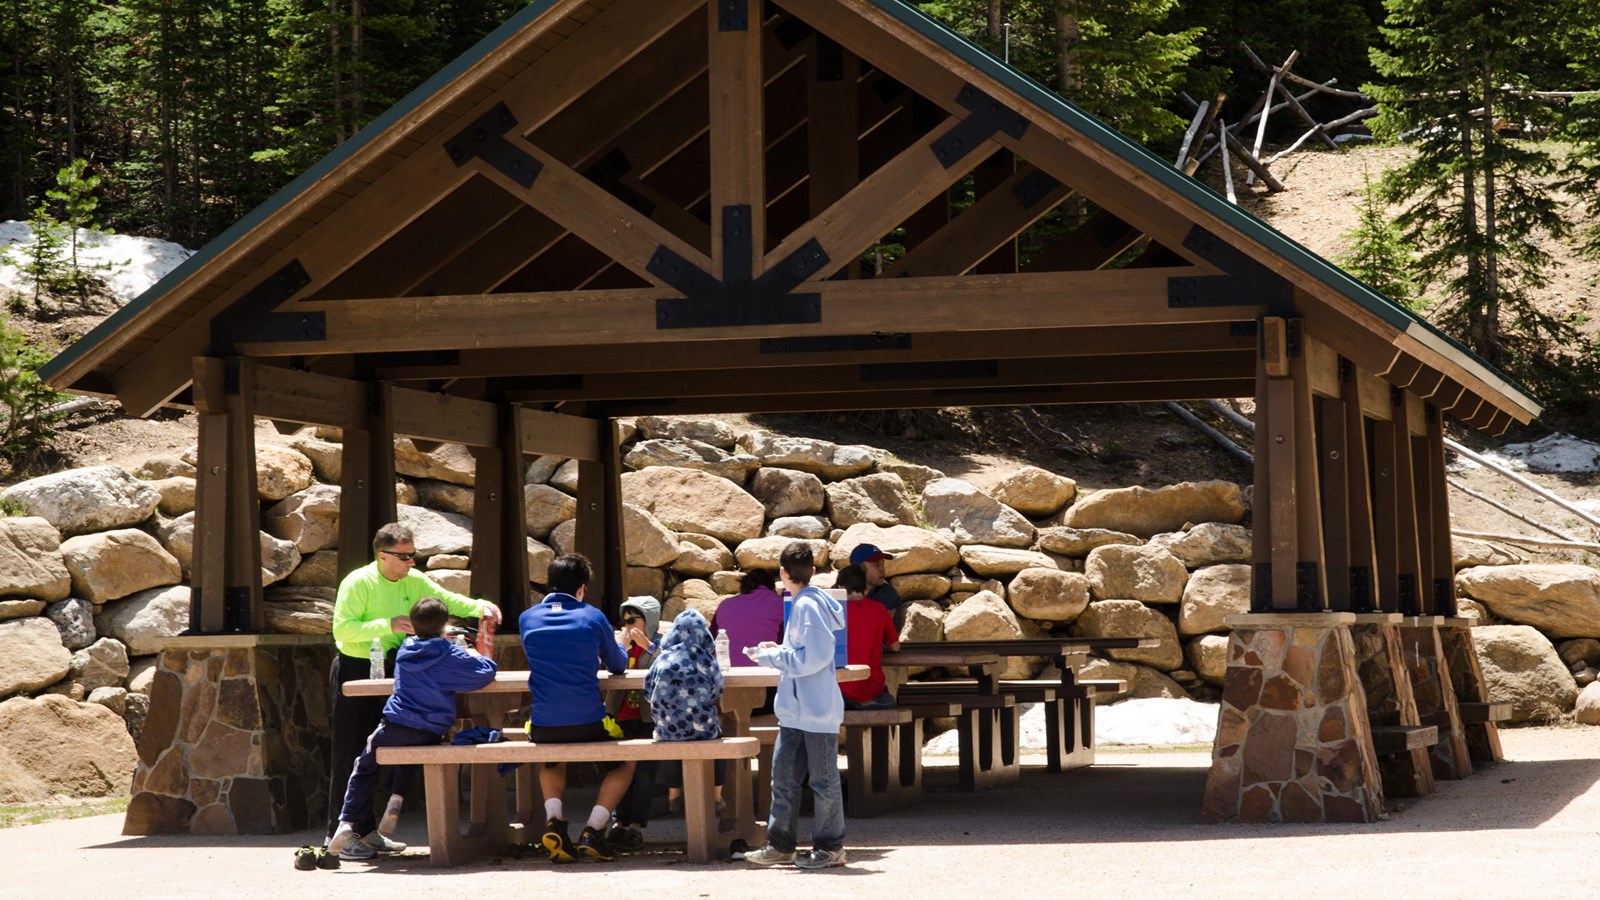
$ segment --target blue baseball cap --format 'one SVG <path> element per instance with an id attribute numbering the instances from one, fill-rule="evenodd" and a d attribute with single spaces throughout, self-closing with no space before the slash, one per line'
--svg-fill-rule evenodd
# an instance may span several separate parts
<path id="1" fill-rule="evenodd" d="M 894 559 L 893 555 L 881 551 L 877 546 L 863 543 L 853 549 L 849 558 L 850 564 L 857 565 L 867 562 Z"/>

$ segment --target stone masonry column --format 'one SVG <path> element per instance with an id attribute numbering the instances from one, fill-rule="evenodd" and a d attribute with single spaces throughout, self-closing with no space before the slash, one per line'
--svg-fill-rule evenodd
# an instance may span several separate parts
<path id="1" fill-rule="evenodd" d="M 1355 651 L 1348 627 L 1355 620 L 1352 613 L 1290 613 L 1229 616 L 1226 621 L 1232 628 L 1217 737 L 1201 817 L 1207 822 L 1375 822 L 1384 809 L 1384 792 L 1373 751 L 1365 695 L 1357 673 Z"/>
<path id="2" fill-rule="evenodd" d="M 276 834 L 302 829 L 325 809 L 329 720 L 328 675 L 334 649 L 329 635 L 217 635 L 170 638 L 160 655 L 152 687 L 147 721 L 137 745 L 138 757 L 123 834 Z"/>
<path id="3" fill-rule="evenodd" d="M 1407 617 L 1400 629 L 1406 665 L 1409 671 L 1421 724 L 1437 726 L 1439 740 L 1430 750 L 1434 778 L 1439 779 L 1460 779 L 1472 774 L 1472 762 L 1460 716 L 1457 697 L 1439 626 L 1443 616 Z"/>
<path id="4" fill-rule="evenodd" d="M 1462 618 L 1448 617 L 1441 620 L 1439 634 L 1457 700 L 1466 703 L 1483 703 L 1489 700 L 1487 685 L 1475 650 L 1469 620 Z M 1471 762 L 1480 765 L 1491 765 L 1504 759 L 1496 723 L 1489 721 L 1480 723 L 1462 724 Z"/>
<path id="5" fill-rule="evenodd" d="M 1394 726 L 1415 726 L 1421 724 L 1408 670 L 1405 664 L 1399 629 L 1403 617 L 1393 613 L 1360 613 L 1349 629 L 1356 650 L 1357 672 L 1366 695 L 1369 722 L 1373 727 Z M 1386 797 L 1417 797 L 1432 793 L 1435 787 L 1427 748 L 1416 748 L 1400 754 L 1378 758 Z"/>

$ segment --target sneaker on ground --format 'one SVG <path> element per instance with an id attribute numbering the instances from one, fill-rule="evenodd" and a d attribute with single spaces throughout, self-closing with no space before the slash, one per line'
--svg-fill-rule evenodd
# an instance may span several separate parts
<path id="1" fill-rule="evenodd" d="M 315 864 L 317 869 L 326 870 L 335 870 L 340 869 L 341 865 L 339 855 L 324 848 L 317 848 Z"/>
<path id="2" fill-rule="evenodd" d="M 351 840 L 344 843 L 343 847 L 335 852 L 331 846 L 326 856 L 340 860 L 359 861 L 372 860 L 378 855 L 378 851 L 363 840 Z"/>
<path id="3" fill-rule="evenodd" d="M 345 849 L 347 845 L 358 841 L 360 835 L 347 823 L 341 822 L 326 842 L 324 847 L 325 855 L 336 857 Z"/>
<path id="4" fill-rule="evenodd" d="M 605 832 L 595 828 L 586 826 L 581 832 L 577 844 L 577 849 L 584 856 L 596 862 L 608 862 L 615 861 L 617 856 L 615 851 L 607 839 Z"/>
<path id="5" fill-rule="evenodd" d="M 541 842 L 553 863 L 568 863 L 576 861 L 568 834 L 568 823 L 564 820 L 552 818 L 547 820 L 545 830 Z"/>
<path id="6" fill-rule="evenodd" d="M 795 863 L 796 859 L 795 851 L 782 851 L 768 843 L 756 850 L 745 853 L 743 857 L 745 861 L 758 865 L 774 865 Z"/>
<path id="7" fill-rule="evenodd" d="M 607 833 L 606 838 L 611 847 L 616 851 L 630 853 L 640 850 L 645 843 L 642 834 L 636 829 L 620 825 L 613 825 Z"/>
<path id="8" fill-rule="evenodd" d="M 382 854 L 391 854 L 404 852 L 407 848 L 407 844 L 389 838 L 380 831 L 374 830 L 363 837 L 361 842 L 376 852 Z"/>
<path id="9" fill-rule="evenodd" d="M 294 869 L 299 870 L 314 870 L 317 866 L 318 847 L 310 846 L 305 846 L 296 850 L 294 856 Z"/>
<path id="10" fill-rule="evenodd" d="M 832 851 L 816 848 L 799 855 L 794 860 L 794 865 L 799 868 L 806 869 L 819 869 L 844 866 L 847 861 L 846 852 L 843 847 Z"/>

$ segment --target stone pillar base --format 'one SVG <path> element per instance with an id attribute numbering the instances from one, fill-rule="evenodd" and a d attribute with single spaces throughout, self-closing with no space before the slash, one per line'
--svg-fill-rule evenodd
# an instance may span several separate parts
<path id="1" fill-rule="evenodd" d="M 138 744 L 138 759 L 123 834 L 274 834 L 298 830 L 321 819 L 326 806 L 329 706 L 328 679 L 334 649 L 330 635 L 208 635 L 172 639 L 160 655 L 151 692 L 150 710 Z"/>
<path id="2" fill-rule="evenodd" d="M 1409 672 L 1421 724 L 1437 726 L 1439 740 L 1429 751 L 1435 779 L 1463 779 L 1472 773 L 1472 763 L 1459 713 L 1458 702 L 1439 628 L 1434 624 L 1413 617 L 1400 628 L 1406 666 Z"/>
<path id="3" fill-rule="evenodd" d="M 1357 675 L 1355 651 L 1347 627 L 1353 619 L 1349 613 L 1229 616 L 1232 627 L 1219 725 L 1201 818 L 1209 822 L 1374 822 L 1384 809 L 1384 793 L 1372 746 L 1365 695 Z"/>
<path id="4" fill-rule="evenodd" d="M 1439 632 L 1456 697 L 1459 702 L 1480 703 L 1488 701 L 1488 688 L 1476 654 L 1470 627 L 1465 624 L 1451 624 L 1459 620 L 1450 619 Z M 1496 723 L 1491 722 L 1463 724 L 1464 735 L 1471 763 L 1481 766 L 1493 765 L 1504 759 Z"/>

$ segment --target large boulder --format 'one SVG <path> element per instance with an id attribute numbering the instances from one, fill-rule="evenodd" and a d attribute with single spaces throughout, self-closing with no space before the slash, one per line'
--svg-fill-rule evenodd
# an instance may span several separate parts
<path id="1" fill-rule="evenodd" d="M 769 433 L 751 431 L 738 437 L 738 446 L 761 460 L 763 466 L 794 469 L 813 474 L 825 480 L 835 480 L 865 473 L 874 467 L 875 459 L 869 447 L 843 446 L 821 440 L 777 435 Z"/>
<path id="2" fill-rule="evenodd" d="M 887 580 L 903 602 L 918 600 L 935 600 L 944 596 L 950 592 L 951 581 L 948 577 L 932 574 L 917 573 L 896 576 Z"/>
<path id="3" fill-rule="evenodd" d="M 937 603 L 929 601 L 909 601 L 901 607 L 902 621 L 899 634 L 901 642 L 929 642 L 943 639 L 943 624 L 946 613 L 945 609 Z"/>
<path id="4" fill-rule="evenodd" d="M 886 473 L 874 473 L 832 483 L 826 486 L 827 514 L 836 527 L 845 528 L 864 523 L 887 527 L 902 524 L 916 524 L 920 519 L 920 515 L 905 484 L 898 475 Z"/>
<path id="5" fill-rule="evenodd" d="M 961 562 L 971 571 L 984 578 L 998 578 L 1009 577 L 1029 568 L 1039 568 L 1054 569 L 1060 567 L 1049 555 L 1024 549 L 969 544 L 960 547 Z"/>
<path id="6" fill-rule="evenodd" d="M 575 459 L 569 459 L 556 469 L 547 483 L 552 487 L 575 497 L 578 493 L 581 462 Z"/>
<path id="7" fill-rule="evenodd" d="M 1472 567 L 1456 574 L 1457 591 L 1484 603 L 1496 616 L 1511 622 L 1533 626 L 1553 637 L 1562 638 L 1600 636 L 1600 569 L 1577 565 L 1509 565 Z"/>
<path id="8" fill-rule="evenodd" d="M 50 474 L 18 483 L 0 493 L 0 503 L 10 502 L 30 515 L 44 518 L 63 535 L 68 536 L 110 530 L 140 524 L 154 513 L 161 499 L 157 490 L 119 466 L 98 466 Z"/>
<path id="9" fill-rule="evenodd" d="M 161 494 L 158 509 L 161 515 L 169 517 L 177 516 L 193 511 L 196 504 L 196 480 L 189 477 L 175 476 L 170 478 L 150 480 L 150 484 Z"/>
<path id="10" fill-rule="evenodd" d="M 296 435 L 287 441 L 288 446 L 304 455 L 311 462 L 315 477 L 325 483 L 336 484 L 340 483 L 342 471 L 342 445 L 321 439 L 311 435 Z"/>
<path id="11" fill-rule="evenodd" d="M 766 518 L 764 505 L 731 481 L 705 472 L 665 467 L 651 467 L 621 475 L 622 498 L 649 511 L 664 525 L 676 531 L 708 534 L 731 544 L 760 536 Z"/>
<path id="12" fill-rule="evenodd" d="M 36 616 L 42 613 L 48 605 L 43 600 L 31 599 L 0 599 L 0 621 Z"/>
<path id="13" fill-rule="evenodd" d="M 93 621 L 94 605 L 88 601 L 78 598 L 70 598 L 50 604 L 43 612 L 55 625 L 61 635 L 62 643 L 70 650 L 79 650 L 92 644 L 98 637 Z"/>
<path id="14" fill-rule="evenodd" d="M 1186 524 L 1208 522 L 1239 524 L 1245 515 L 1240 486 L 1229 481 L 1188 482 L 1152 489 L 1141 486 L 1099 491 L 1079 499 L 1066 513 L 1064 524 L 1075 528 L 1101 528 L 1127 532 L 1144 537 L 1181 530 Z"/>
<path id="15" fill-rule="evenodd" d="M 266 630 L 275 633 L 325 635 L 331 632 L 333 606 L 337 591 L 333 588 L 279 587 L 263 592 L 263 606 Z"/>
<path id="16" fill-rule="evenodd" d="M 901 461 L 884 454 L 877 459 L 876 471 L 893 474 L 899 476 L 913 496 L 920 496 L 929 483 L 946 477 L 942 471 L 927 466 Z"/>
<path id="17" fill-rule="evenodd" d="M 734 549 L 734 555 L 741 569 L 748 571 L 754 569 L 778 570 L 781 553 L 791 544 L 796 543 L 795 539 L 776 537 L 763 537 L 743 541 Z M 829 546 L 826 540 L 805 540 L 797 542 L 807 545 L 811 550 L 814 563 L 819 568 L 827 565 L 829 558 Z"/>
<path id="18" fill-rule="evenodd" d="M 1470 632 L 1486 682 L 1490 701 L 1512 703 L 1512 723 L 1552 721 L 1573 710 L 1578 688 L 1572 675 L 1561 661 L 1549 639 L 1534 628 L 1526 625 L 1479 626 Z"/>
<path id="19" fill-rule="evenodd" d="M 1079 672 L 1080 680 L 1119 680 L 1127 682 L 1127 689 L 1120 691 L 1097 691 L 1093 694 L 1096 705 L 1105 705 L 1127 699 L 1147 699 L 1152 698 L 1181 699 L 1190 696 L 1183 688 L 1163 672 L 1138 664 L 1091 658 Z"/>
<path id="20" fill-rule="evenodd" d="M 168 453 L 159 453 L 148 457 L 130 472 L 133 476 L 140 479 L 154 481 L 174 477 L 195 477 L 197 473 L 195 465 L 176 454 Z"/>
<path id="21" fill-rule="evenodd" d="M 1033 466 L 1024 466 L 1012 472 L 995 485 L 991 493 L 996 500 L 1032 518 L 1041 518 L 1053 515 L 1073 499 L 1076 492 L 1076 481 Z"/>
<path id="22" fill-rule="evenodd" d="M 474 513 L 475 493 L 473 488 L 441 481 L 427 479 L 416 482 L 418 505 L 437 510 L 471 517 Z"/>
<path id="23" fill-rule="evenodd" d="M 71 576 L 62 558 L 60 533 L 48 520 L 37 516 L 0 519 L 0 597 L 18 597 L 49 601 L 62 600 L 70 594 Z"/>
<path id="24" fill-rule="evenodd" d="M 414 546 L 418 555 L 425 558 L 440 554 L 459 554 L 470 555 L 473 542 L 472 530 L 473 520 L 459 514 L 440 512 L 417 506 L 401 504 L 397 506 L 399 522 L 412 530 L 414 537 Z"/>
<path id="25" fill-rule="evenodd" d="M 301 587 L 336 587 L 339 581 L 337 567 L 338 550 L 321 550 L 302 557 L 302 561 L 285 580 L 286 586 Z"/>
<path id="26" fill-rule="evenodd" d="M 1144 541 L 1136 536 L 1118 531 L 1090 528 L 1086 529 L 1063 526 L 1053 526 L 1037 530 L 1036 549 L 1069 557 L 1084 557 L 1096 547 L 1112 544 L 1140 545 Z"/>
<path id="27" fill-rule="evenodd" d="M 1580 724 L 1587 725 L 1600 725 L 1600 681 L 1595 681 L 1584 687 L 1577 698 L 1574 709 L 1575 720 Z"/>
<path id="28" fill-rule="evenodd" d="M 340 487 L 332 484 L 317 484 L 295 493 L 266 509 L 262 517 L 263 530 L 276 537 L 291 541 L 300 553 L 305 554 L 337 546 L 339 533 Z"/>
<path id="29" fill-rule="evenodd" d="M 1224 620 L 1229 615 L 1249 613 L 1251 604 L 1252 567 L 1241 563 L 1210 566 L 1196 570 L 1185 585 L 1179 611 L 1178 632 L 1185 637 L 1230 630 Z"/>
<path id="30" fill-rule="evenodd" d="M 926 519 L 933 527 L 947 533 L 956 544 L 986 544 L 991 546 L 1026 548 L 1034 542 L 1035 527 L 1020 513 L 989 496 L 970 483 L 958 479 L 946 478 L 931 483 L 924 489 L 922 500 Z"/>
<path id="31" fill-rule="evenodd" d="M 524 486 L 524 510 L 526 527 L 530 536 L 543 540 L 560 524 L 574 519 L 577 512 L 577 502 L 572 496 L 546 484 L 530 483 Z"/>
<path id="32" fill-rule="evenodd" d="M 631 503 L 624 503 L 622 509 L 623 536 L 627 565 L 657 567 L 668 565 L 679 556 L 678 542 L 674 534 L 664 526 L 649 512 Z"/>
<path id="33" fill-rule="evenodd" d="M 1160 645 L 1150 648 L 1127 648 L 1106 650 L 1106 654 L 1115 660 L 1142 663 L 1167 672 L 1180 668 L 1184 661 L 1182 647 L 1174 624 L 1162 613 L 1134 600 L 1114 599 L 1091 602 L 1072 625 L 1071 632 L 1074 636 L 1093 638 L 1157 638 Z"/>
<path id="34" fill-rule="evenodd" d="M 287 447 L 266 445 L 257 447 L 256 456 L 257 492 L 261 500 L 272 502 L 278 501 L 310 486 L 313 476 L 313 467 L 310 459 L 298 451 Z"/>
<path id="35" fill-rule="evenodd" d="M 1250 529 L 1242 526 L 1208 522 L 1199 524 L 1187 531 L 1158 534 L 1151 538 L 1150 544 L 1164 547 L 1189 568 L 1195 568 L 1227 563 L 1249 563 L 1252 559 L 1252 535 Z"/>
<path id="36" fill-rule="evenodd" d="M 0 802 L 19 803 L 42 801 L 60 795 L 72 797 L 96 797 L 126 794 L 131 783 L 136 757 L 134 743 L 121 716 L 102 705 L 77 703 L 65 697 L 52 695 L 33 699 L 14 698 L 0 704 Z"/>
<path id="37" fill-rule="evenodd" d="M 723 450 L 734 448 L 737 437 L 732 427 L 719 419 L 707 417 L 700 418 L 649 416 L 641 416 L 634 423 L 646 440 L 687 440 L 701 442 Z"/>
<path id="38" fill-rule="evenodd" d="M 1189 574 L 1184 564 L 1163 547 L 1152 545 L 1134 546 L 1108 543 L 1091 551 L 1085 563 L 1084 571 L 1089 581 L 1091 592 L 1096 599 L 1127 599 L 1157 604 L 1179 603 Z"/>
<path id="39" fill-rule="evenodd" d="M 189 627 L 191 589 L 183 584 L 170 587 L 150 589 L 131 596 L 106 608 L 95 620 L 97 632 L 115 638 L 127 646 L 130 656 L 158 653 L 167 639 L 179 635 Z"/>
<path id="40" fill-rule="evenodd" d="M 72 537 L 63 542 L 60 552 L 71 575 L 74 594 L 98 604 L 118 599 L 145 589 L 176 584 L 183 579 L 183 570 L 178 559 L 149 534 L 137 529 L 120 529 L 111 531 Z"/>
<path id="41" fill-rule="evenodd" d="M 788 517 L 809 515 L 822 512 L 826 501 L 824 487 L 820 478 L 809 472 L 780 468 L 763 468 L 756 472 L 751 481 L 750 492 L 764 507 L 768 518 L 775 520 Z"/>
<path id="42" fill-rule="evenodd" d="M 731 570 L 735 564 L 734 554 L 719 540 L 708 535 L 687 533 L 678 535 L 678 556 L 672 563 L 673 571 L 683 576 L 707 578 L 720 571 Z"/>
<path id="43" fill-rule="evenodd" d="M 849 556 L 859 544 L 870 543 L 894 557 L 884 563 L 886 577 L 915 573 L 931 573 L 944 574 L 960 562 L 959 552 L 955 544 L 934 532 L 909 525 L 900 525 L 884 528 L 867 524 L 850 527 L 835 541 L 832 556 L 838 568 L 848 565 Z"/>
<path id="44" fill-rule="evenodd" d="M 420 451 L 408 437 L 398 437 L 394 440 L 396 473 L 409 478 L 440 480 L 464 486 L 473 486 L 475 478 L 476 460 L 464 445 L 453 443 L 445 443 L 426 453 Z"/>
<path id="45" fill-rule="evenodd" d="M 767 536 L 785 537 L 803 539 L 826 539 L 832 531 L 829 521 L 820 516 L 785 516 L 769 521 L 766 531 Z"/>
<path id="46" fill-rule="evenodd" d="M 120 642 L 111 638 L 100 638 L 89 646 L 74 653 L 70 664 L 72 680 L 80 684 L 86 692 L 92 692 L 98 688 L 123 685 L 130 673 L 129 659 L 126 647 Z"/>
<path id="47" fill-rule="evenodd" d="M 684 439 L 674 440 L 653 439 L 638 442 L 623 458 L 623 463 L 632 469 L 641 469 L 653 466 L 665 466 L 703 471 L 743 485 L 751 473 L 762 466 L 760 460 L 747 453 L 731 453 L 705 442 Z"/>
<path id="48" fill-rule="evenodd" d="M 263 585 L 270 585 L 288 578 L 299 568 L 302 558 L 292 541 L 276 537 L 264 531 L 258 533 Z M 189 513 L 174 519 L 161 522 L 157 528 L 157 536 L 162 547 L 175 558 L 186 578 L 192 571 L 194 547 L 194 513 Z"/>
<path id="49" fill-rule="evenodd" d="M 54 684 L 69 673 L 73 656 L 62 643 L 60 633 L 50 621 L 37 617 L 23 619 L 0 622 L 0 698 L 23 692 L 34 692 Z"/>
<path id="50" fill-rule="evenodd" d="M 706 581 L 699 579 L 688 579 L 675 586 L 662 605 L 661 621 L 664 629 L 685 609 L 693 608 L 702 614 L 708 622 L 713 618 L 723 598 Z"/>
<path id="51" fill-rule="evenodd" d="M 981 591 L 950 608 L 945 615 L 944 626 L 945 640 L 1008 640 L 1034 636 L 1033 632 L 1024 627 L 1002 597 L 991 591 Z M 1031 678 L 1046 661 L 1041 657 L 1007 657 L 1001 674 L 1002 678 Z"/>
<path id="52" fill-rule="evenodd" d="M 1225 635 L 1207 634 L 1190 641 L 1185 647 L 1185 658 L 1188 665 L 1199 677 L 1210 684 L 1221 686 L 1224 682 L 1226 673 L 1229 638 Z"/>
<path id="53" fill-rule="evenodd" d="M 1525 555 L 1506 545 L 1477 539 L 1454 536 L 1452 540 L 1452 551 L 1453 565 L 1455 570 L 1479 566 L 1496 566 L 1526 563 Z"/>
<path id="54" fill-rule="evenodd" d="M 1033 620 L 1068 623 L 1076 619 L 1087 607 L 1090 601 L 1087 578 L 1080 573 L 1062 571 L 1054 568 L 1036 567 L 1021 570 L 1008 586 L 1008 595 L 1011 607 L 1017 614 Z"/>

